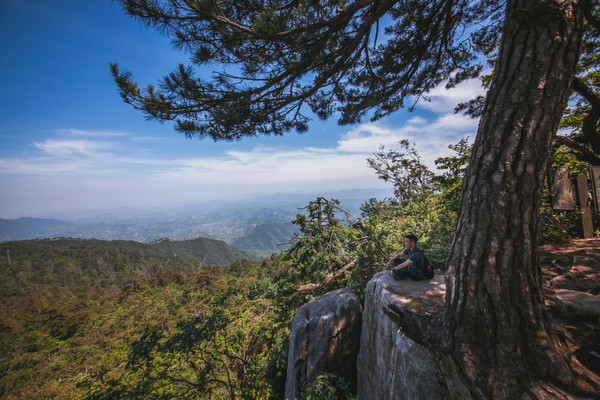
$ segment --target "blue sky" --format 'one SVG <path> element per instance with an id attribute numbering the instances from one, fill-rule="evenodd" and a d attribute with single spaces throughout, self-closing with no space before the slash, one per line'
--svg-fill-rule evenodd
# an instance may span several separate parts
<path id="1" fill-rule="evenodd" d="M 334 120 L 312 122 L 308 133 L 301 135 L 292 133 L 282 137 L 254 137 L 235 142 L 215 143 L 209 140 L 188 139 L 175 133 L 171 125 L 146 121 L 143 115 L 123 102 L 109 73 L 109 61 L 131 71 L 141 84 L 154 84 L 179 63 L 187 63 L 186 55 L 171 49 L 168 38 L 145 28 L 123 13 L 118 5 L 106 0 L 34 0 L 26 1 L 0 0 L 0 138 L 0 218 L 14 218 L 22 216 L 48 216 L 74 209 L 109 209 L 126 206 L 148 206 L 291 192 L 313 193 L 323 191 L 388 187 L 378 179 L 365 161 L 383 144 L 390 148 L 402 138 L 414 141 L 425 162 L 432 166 L 435 158 L 449 153 L 446 146 L 467 135 L 474 138 L 477 122 L 452 111 L 457 102 L 467 100 L 482 92 L 478 82 L 469 82 L 450 92 L 440 88 L 430 93 L 431 102 L 422 102 L 413 113 L 402 111 L 381 121 L 340 128 Z"/>

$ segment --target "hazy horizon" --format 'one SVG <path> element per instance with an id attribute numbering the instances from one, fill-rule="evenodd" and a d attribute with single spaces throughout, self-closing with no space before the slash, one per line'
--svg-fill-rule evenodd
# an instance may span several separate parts
<path id="1" fill-rule="evenodd" d="M 307 202 L 313 200 L 318 196 L 329 198 L 341 198 L 346 201 L 351 198 L 355 199 L 359 196 L 365 201 L 372 197 L 382 199 L 394 195 L 391 187 L 386 189 L 374 188 L 349 189 L 337 191 L 309 192 L 291 192 L 252 194 L 245 194 L 241 197 L 221 198 L 202 200 L 177 201 L 167 202 L 153 205 L 137 204 L 114 207 L 98 208 L 75 208 L 67 210 L 47 211 L 39 211 L 28 214 L 16 214 L 12 215 L 6 214 L 4 210 L 0 211 L 0 219 L 14 220 L 24 218 L 58 219 L 66 222 L 70 222 L 80 219 L 119 218 L 123 216 L 138 216 L 145 213 L 162 212 L 168 212 L 174 214 L 183 214 L 191 212 L 189 208 L 211 205 L 211 206 L 226 207 L 241 206 L 256 207 L 258 202 L 263 202 L 265 207 L 271 207 L 278 202 L 284 201 L 289 204 L 294 198 L 303 205 Z"/>

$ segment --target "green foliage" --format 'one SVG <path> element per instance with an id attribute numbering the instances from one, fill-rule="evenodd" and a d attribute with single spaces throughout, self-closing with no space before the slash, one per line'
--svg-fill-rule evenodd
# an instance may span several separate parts
<path id="1" fill-rule="evenodd" d="M 349 384 L 342 378 L 334 374 L 329 373 L 325 373 L 318 376 L 314 385 L 308 385 L 303 392 L 302 400 L 352 400 L 357 398 L 352 393 Z"/>
<path id="2" fill-rule="evenodd" d="M 288 344 L 289 328 L 275 316 L 279 311 L 279 304 L 253 292 L 257 283 L 285 267 L 279 260 L 272 260 L 259 264 L 249 261 L 234 262 L 229 268 L 211 267 L 183 258 L 170 259 L 151 252 L 122 248 L 122 244 L 81 240 L 67 246 L 61 241 L 33 241 L 4 243 L 0 246 L 3 254 L 10 250 L 10 268 L 5 258 L 0 268 L 4 279 L 0 283 L 0 296 L 3 306 L 0 310 L 0 392 L 5 399 L 81 399 L 180 398 L 190 395 L 196 398 L 225 397 L 264 399 L 277 397 L 271 386 L 281 390 L 284 342 Z"/>
<path id="3" fill-rule="evenodd" d="M 392 183 L 394 187 L 394 193 L 397 201 L 402 205 L 424 201 L 432 192 L 432 187 L 433 173 L 422 163 L 419 155 L 414 146 L 407 140 L 401 140 L 399 143 L 401 150 L 399 151 L 394 149 L 384 152 L 385 148 L 382 145 L 379 152 L 375 153 L 375 158 L 368 158 L 369 166 L 375 170 L 379 178 L 386 182 Z"/>
<path id="4" fill-rule="evenodd" d="M 544 188 L 540 210 L 541 238 L 541 243 L 562 243 L 573 238 L 581 237 L 583 233 L 581 223 L 581 213 L 580 209 L 561 211 L 552 210 L 552 201 L 547 184 Z M 562 145 L 556 145 L 549 161 L 551 169 L 567 168 L 571 177 L 581 174 L 589 175 L 589 164 L 580 160 L 573 154 L 572 150 Z M 600 222 L 600 213 L 593 213 L 593 226 L 599 226 Z M 573 188 L 575 185 L 572 180 Z"/>
<path id="5" fill-rule="evenodd" d="M 356 254 L 347 248 L 347 243 L 356 239 L 356 231 L 341 223 L 336 214 L 343 214 L 347 218 L 347 213 L 339 207 L 340 202 L 336 199 L 327 199 L 320 197 L 315 201 L 311 201 L 305 208 L 307 214 L 298 214 L 296 218 L 292 223 L 298 225 L 301 233 L 296 238 L 288 254 L 293 260 L 293 265 L 301 277 L 298 281 L 314 282 L 323 278 L 326 274 L 335 270 L 352 261 Z"/>
<path id="6" fill-rule="evenodd" d="M 580 221 L 581 215 L 580 211 L 576 210 L 568 211 L 556 211 L 552 209 L 548 191 L 546 187 L 540 208 L 541 240 L 542 244 L 553 243 L 563 243 L 573 238 L 580 237 L 581 233 L 581 225 Z"/>
<path id="7" fill-rule="evenodd" d="M 387 260 L 379 254 L 392 254 L 400 250 L 403 236 L 408 233 L 415 233 L 419 239 L 419 247 L 423 248 L 436 268 L 443 267 L 453 238 L 455 226 L 462 199 L 463 178 L 470 159 L 471 146 L 465 137 L 457 143 L 449 146 L 454 152 L 453 156 L 439 158 L 434 161 L 440 172 L 434 175 L 424 167 L 416 151 L 405 141 L 400 143 L 403 152 L 392 150 L 386 153 L 380 152 L 376 154 L 378 162 L 370 161 L 382 179 L 392 182 L 399 197 L 390 201 L 369 200 L 361 209 L 371 236 L 378 244 L 378 252 L 362 250 L 363 258 L 377 266 Z M 580 215 L 579 211 L 556 211 L 551 208 L 548 191 L 545 187 L 540 210 L 541 238 L 542 243 L 558 243 L 581 235 Z M 587 173 L 589 166 L 575 157 L 570 150 L 562 145 L 555 149 L 550 160 L 550 168 L 567 167 L 572 174 Z M 419 186 L 421 180 L 431 185 L 426 193 Z M 377 267 L 366 270 L 365 276 L 376 271 Z M 401 171 L 406 175 L 399 175 L 397 171 Z M 409 193 L 402 186 L 410 188 Z M 410 197 L 412 201 L 402 200 Z M 425 175 L 422 179 L 419 174 Z"/>
<path id="8" fill-rule="evenodd" d="M 463 178 L 470 161 L 472 146 L 468 141 L 468 136 L 459 140 L 456 144 L 452 144 L 447 146 L 457 154 L 449 157 L 442 157 L 435 160 L 435 165 L 442 173 L 432 178 L 438 185 L 441 191 L 444 205 L 452 212 L 457 214 L 460 210 L 460 206 L 462 199 L 462 194 Z"/>
<path id="9" fill-rule="evenodd" d="M 237 260 L 246 259 L 255 259 L 250 254 L 232 247 L 220 240 L 210 239 L 201 237 L 196 239 L 178 240 L 162 239 L 148 245 L 151 252 L 171 257 L 180 257 L 196 259 L 212 265 L 228 265 Z"/>
<path id="10" fill-rule="evenodd" d="M 284 223 L 268 223 L 262 224 L 253 229 L 248 235 L 235 239 L 231 244 L 235 248 L 250 252 L 253 254 L 264 255 L 260 258 L 267 258 L 273 254 L 287 250 L 289 242 L 296 230 L 289 222 Z"/>

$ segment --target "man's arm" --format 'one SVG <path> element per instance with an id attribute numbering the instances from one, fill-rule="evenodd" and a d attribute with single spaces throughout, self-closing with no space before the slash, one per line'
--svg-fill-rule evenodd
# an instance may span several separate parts
<path id="1" fill-rule="evenodd" d="M 405 255 L 403 251 L 400 252 L 396 254 L 391 258 L 390 259 L 388 263 L 387 262 L 387 267 L 388 269 L 393 268 L 393 264 L 395 260 Z"/>
<path id="2" fill-rule="evenodd" d="M 395 267 L 391 270 L 395 270 L 407 267 L 416 262 L 417 262 L 419 257 L 423 257 L 421 252 L 413 252 L 407 260 Z M 406 253 L 401 253 L 404 254 Z"/>
<path id="3" fill-rule="evenodd" d="M 395 270 L 406 267 L 413 263 L 413 261 L 409 260 L 407 260 L 395 267 L 394 266 L 393 264 L 396 259 L 403 257 L 407 255 L 408 255 L 408 251 L 409 250 L 405 249 L 404 250 L 398 253 L 392 257 L 389 261 L 386 268 Z"/>
<path id="4" fill-rule="evenodd" d="M 397 266 L 392 268 L 392 269 L 396 270 L 407 267 L 413 263 L 413 261 L 409 259 L 410 260 L 407 260 Z"/>

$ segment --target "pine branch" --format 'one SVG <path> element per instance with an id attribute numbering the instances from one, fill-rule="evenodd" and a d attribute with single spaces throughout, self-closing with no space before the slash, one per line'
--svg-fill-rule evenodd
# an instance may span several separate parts
<path id="1" fill-rule="evenodd" d="M 581 132 L 584 140 L 590 144 L 594 153 L 596 154 L 596 157 L 600 157 L 600 134 L 598 126 L 598 122 L 600 121 L 600 96 L 595 92 L 579 78 L 575 77 L 573 81 L 573 89 L 580 95 L 590 103 L 591 107 L 587 115 L 583 120 Z"/>
<path id="2" fill-rule="evenodd" d="M 584 16 L 587 22 L 591 25 L 597 30 L 600 31 L 600 18 L 594 15 L 593 14 L 593 1 L 591 0 L 584 0 L 582 3 Z"/>
<path id="3" fill-rule="evenodd" d="M 600 165 L 600 154 L 596 154 L 585 147 L 581 144 L 577 143 L 574 139 L 564 136 L 556 136 L 555 140 L 560 144 L 565 145 L 579 160 L 588 162 L 594 165 Z"/>

